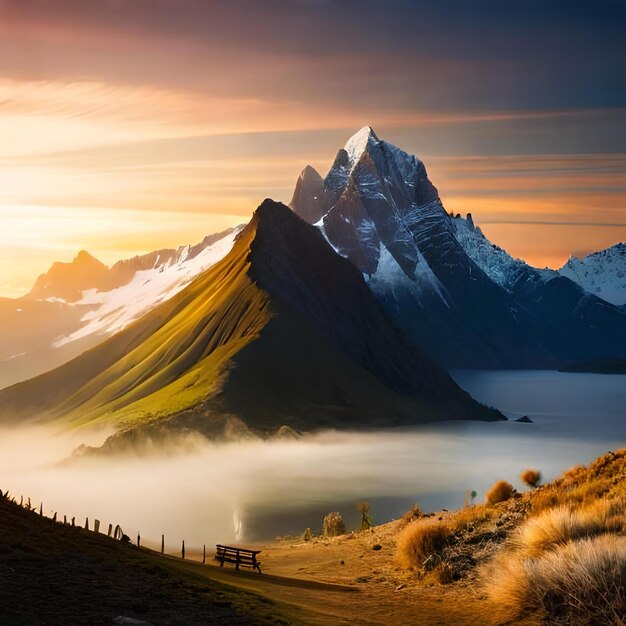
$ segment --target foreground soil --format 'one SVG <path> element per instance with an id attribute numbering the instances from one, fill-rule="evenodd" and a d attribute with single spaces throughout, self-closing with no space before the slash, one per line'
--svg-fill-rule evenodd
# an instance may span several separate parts
<path id="1" fill-rule="evenodd" d="M 375 528 L 374 532 L 346 536 L 330 540 L 316 540 L 309 542 L 283 540 L 255 547 L 262 550 L 263 575 L 211 566 L 204 568 L 204 574 L 212 580 L 228 582 L 247 590 L 259 593 L 274 601 L 282 604 L 283 615 L 292 623 L 318 625 L 439 625 L 443 626 L 489 624 L 486 602 L 475 594 L 471 584 L 460 583 L 446 586 L 423 584 L 413 576 L 401 571 L 394 563 L 393 555 L 397 522 Z M 373 546 L 382 546 L 374 551 Z"/>

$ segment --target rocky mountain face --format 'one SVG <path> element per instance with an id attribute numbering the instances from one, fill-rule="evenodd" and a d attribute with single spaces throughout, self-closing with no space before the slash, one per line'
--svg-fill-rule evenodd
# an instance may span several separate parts
<path id="1" fill-rule="evenodd" d="M 571 257 L 568 261 L 559 271 L 561 275 L 566 277 L 578 284 L 588 292 L 615 305 L 622 306 L 626 305 L 626 243 L 619 243 L 609 248 L 589 255 L 583 258 Z"/>
<path id="2" fill-rule="evenodd" d="M 265 436 L 285 427 L 304 431 L 326 427 L 363 428 L 408 424 L 441 419 L 503 419 L 498 412 L 476 403 L 433 361 L 395 328 L 365 283 L 362 275 L 350 262 L 335 253 L 318 230 L 304 222 L 283 205 L 267 200 L 257 209 L 250 224 L 240 233 L 231 251 L 185 289 L 110 339 L 58 369 L 0 392 L 0 418 L 10 420 L 36 416 L 72 425 L 114 423 L 125 429 L 115 440 L 173 430 L 197 430 L 213 437 L 251 431 Z"/>
<path id="3" fill-rule="evenodd" d="M 543 345 L 565 363 L 595 359 L 614 359 L 626 354 L 626 318 L 624 312 L 591 293 L 559 271 L 531 267 L 522 260 L 513 258 L 505 251 L 491 243 L 474 223 L 470 215 L 465 219 L 457 215 L 453 220 L 457 238 L 468 254 L 494 281 L 505 289 L 541 322 L 536 331 Z"/>
<path id="4" fill-rule="evenodd" d="M 470 220 L 462 224 L 448 215 L 420 160 L 379 139 L 368 126 L 352 137 L 338 155 L 324 180 L 309 166 L 299 180 L 290 206 L 298 215 L 317 225 L 334 249 L 356 266 L 397 324 L 446 367 L 551 367 L 580 358 L 616 356 L 615 351 L 626 351 L 626 343 L 616 346 L 610 336 L 626 337 L 626 322 L 621 311 L 596 299 L 590 299 L 578 286 L 560 276 L 545 273 L 513 259 L 486 240 Z"/>

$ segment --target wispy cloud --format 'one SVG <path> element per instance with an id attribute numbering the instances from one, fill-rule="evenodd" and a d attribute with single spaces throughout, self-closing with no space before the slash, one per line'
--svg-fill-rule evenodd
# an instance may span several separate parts
<path id="1" fill-rule="evenodd" d="M 296 175 L 309 162 L 324 172 L 347 137 L 361 125 L 372 124 L 381 136 L 423 158 L 449 209 L 474 213 L 502 243 L 519 249 L 516 232 L 559 228 L 551 222 L 587 224 L 597 243 L 609 241 L 606 224 L 621 224 L 625 201 L 626 87 L 623 78 L 623 31 L 626 24 L 626 8 L 610 0 L 587 4 L 530 0 L 517 7 L 497 1 L 355 0 L 231 0 L 148 0 L 88 2 L 77 0 L 0 0 L 0 211 L 17 234 L 0 253 L 0 271 L 11 277 L 21 266 L 19 282 L 26 284 L 60 252 L 67 258 L 73 245 L 112 255 L 111 250 L 139 250 L 188 241 L 191 226 L 203 231 L 245 218 L 265 195 L 288 201 Z M 581 226 L 563 226 L 563 238 L 532 236 L 553 259 L 562 258 L 568 246 L 580 248 Z M 167 224 L 167 243 L 160 232 L 143 229 L 135 211 Z M 72 212 L 71 239 L 49 226 L 48 218 L 67 225 L 67 211 Z M 126 219 L 132 234 L 121 236 L 116 225 Z M 27 233 L 48 233 L 48 240 L 21 238 Z M 513 222 L 530 221 L 521 228 L 514 232 Z M 102 210 L 112 215 L 101 223 Z"/>

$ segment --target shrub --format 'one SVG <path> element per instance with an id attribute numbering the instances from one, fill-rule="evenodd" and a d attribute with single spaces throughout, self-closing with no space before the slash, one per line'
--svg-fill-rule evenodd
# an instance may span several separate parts
<path id="1" fill-rule="evenodd" d="M 515 491 L 512 485 L 506 481 L 500 480 L 493 484 L 486 494 L 486 504 L 493 505 L 508 500 L 514 495 Z"/>
<path id="2" fill-rule="evenodd" d="M 429 519 L 413 522 L 406 527 L 400 534 L 397 541 L 397 549 L 396 556 L 399 563 L 404 569 L 423 568 L 427 560 L 430 560 L 432 566 L 436 565 L 437 558 L 431 557 L 438 557 L 447 544 L 450 534 L 450 529 L 446 523 Z"/>
<path id="3" fill-rule="evenodd" d="M 420 503 L 415 502 L 409 511 L 404 514 L 401 519 L 402 523 L 407 524 L 424 516 L 424 514 L 419 504 Z"/>
<path id="4" fill-rule="evenodd" d="M 589 538 L 606 533 L 615 532 L 623 526 L 622 517 L 624 509 L 618 503 L 601 500 L 582 509 L 575 509 L 563 506 L 549 510 L 529 519 L 519 530 L 515 542 L 518 548 L 524 551 L 526 555 L 533 557 L 538 556 L 556 546 L 563 545 L 573 540 Z"/>
<path id="5" fill-rule="evenodd" d="M 526 469 L 520 474 L 520 478 L 522 482 L 531 487 L 534 488 L 538 486 L 541 480 L 541 471 L 534 469 Z"/>
<path id="6" fill-rule="evenodd" d="M 346 533 L 346 529 L 345 524 L 341 515 L 339 512 L 331 512 L 324 517 L 323 524 L 323 535 L 327 537 L 332 537 L 342 535 Z"/>
<path id="7" fill-rule="evenodd" d="M 487 586 L 487 592 L 501 621 L 516 620 L 528 614 L 535 614 L 545 623 L 578 624 L 623 624 L 626 613 L 626 537 L 606 534 L 597 537 L 570 542 L 544 554 L 539 558 L 529 558 L 520 554 L 501 557 L 492 569 Z"/>

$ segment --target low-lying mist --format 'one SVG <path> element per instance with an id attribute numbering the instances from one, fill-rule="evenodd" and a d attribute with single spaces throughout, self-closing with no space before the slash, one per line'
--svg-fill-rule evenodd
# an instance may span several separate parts
<path id="1" fill-rule="evenodd" d="M 62 463 L 80 443 L 98 445 L 108 433 L 55 434 L 42 428 L 0 431 L 0 488 L 30 500 L 35 508 L 42 502 L 46 516 L 56 511 L 60 519 L 75 517 L 78 525 L 98 518 L 105 533 L 108 524 L 119 525 L 134 539 L 139 531 L 144 545 L 159 546 L 161 534 L 165 534 L 167 551 L 176 553 L 184 539 L 189 549 L 219 543 L 251 541 L 302 532 L 307 526 L 319 532 L 324 513 L 338 509 L 350 525 L 356 526 L 356 501 L 367 498 L 372 504 L 375 522 L 381 523 L 400 515 L 418 500 L 425 510 L 462 507 L 468 489 L 481 493 L 496 479 L 504 478 L 519 486 L 519 471 L 536 465 L 549 479 L 571 465 L 589 461 L 611 444 L 597 441 L 591 447 L 587 441 L 539 437 L 533 425 L 515 424 L 450 423 L 407 430 L 370 433 L 323 432 L 293 440 L 257 441 L 213 444 L 195 436 L 140 457 L 97 457 Z"/>

